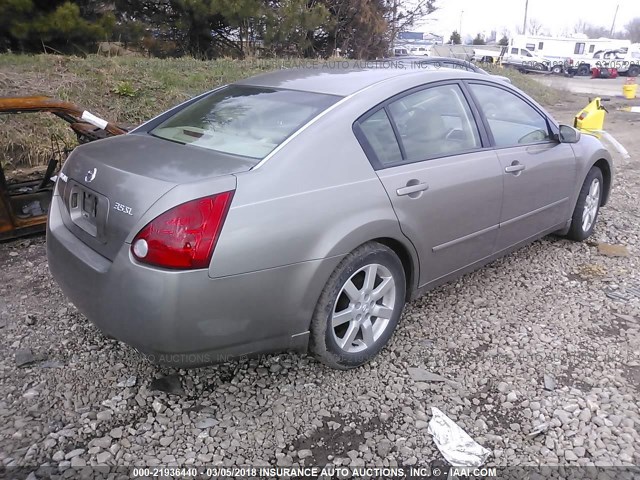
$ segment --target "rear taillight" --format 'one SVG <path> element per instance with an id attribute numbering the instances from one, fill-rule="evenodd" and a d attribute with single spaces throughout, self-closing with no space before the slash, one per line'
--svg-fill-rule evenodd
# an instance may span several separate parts
<path id="1" fill-rule="evenodd" d="M 139 261 L 146 264 L 172 269 L 194 269 L 207 268 L 224 222 L 233 196 L 233 190 L 211 196 L 198 199 L 179 205 L 162 214 L 153 220 L 140 231 L 133 240 L 131 250 L 134 257 Z"/>

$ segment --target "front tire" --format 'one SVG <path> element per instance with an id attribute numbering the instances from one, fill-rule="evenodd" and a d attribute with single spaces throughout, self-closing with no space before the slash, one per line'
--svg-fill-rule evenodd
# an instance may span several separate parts
<path id="1" fill-rule="evenodd" d="M 583 241 L 591 235 L 595 227 L 601 202 L 603 191 L 603 178 L 601 170 L 597 167 L 592 167 L 588 173 L 581 188 L 573 215 L 570 229 L 566 237 L 576 241 Z"/>
<path id="2" fill-rule="evenodd" d="M 310 349 L 318 360 L 333 368 L 345 370 L 363 365 L 380 352 L 390 339 L 398 323 L 405 303 L 406 293 L 406 284 L 404 268 L 398 256 L 389 248 L 377 242 L 369 242 L 359 247 L 344 258 L 330 276 L 317 304 L 311 324 Z"/>

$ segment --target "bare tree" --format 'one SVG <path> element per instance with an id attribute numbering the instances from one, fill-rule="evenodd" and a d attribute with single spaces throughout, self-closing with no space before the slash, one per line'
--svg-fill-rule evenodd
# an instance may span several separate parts
<path id="1" fill-rule="evenodd" d="M 529 20 L 528 25 L 528 33 L 531 35 L 539 35 L 541 34 L 544 27 L 542 23 L 538 20 L 534 18 L 533 18 Z"/>
<path id="2" fill-rule="evenodd" d="M 637 17 L 632 20 L 626 25 L 625 29 L 628 35 L 628 38 L 634 43 L 640 43 L 640 17 Z"/>
<path id="3" fill-rule="evenodd" d="M 585 20 L 581 19 L 579 19 L 575 24 L 573 28 L 573 33 L 585 33 L 585 32 L 588 27 L 589 26 Z"/>
<path id="4" fill-rule="evenodd" d="M 396 32 L 404 31 L 411 27 L 423 17 L 436 11 L 438 7 L 435 4 L 437 0 L 390 0 L 390 9 L 392 28 Z"/>

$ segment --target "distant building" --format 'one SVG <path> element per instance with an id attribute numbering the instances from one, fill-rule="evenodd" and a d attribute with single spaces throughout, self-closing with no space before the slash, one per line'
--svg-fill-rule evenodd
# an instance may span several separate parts
<path id="1" fill-rule="evenodd" d="M 443 44 L 443 37 L 432 33 L 424 32 L 399 32 L 397 38 L 398 41 L 404 43 L 431 45 Z"/>

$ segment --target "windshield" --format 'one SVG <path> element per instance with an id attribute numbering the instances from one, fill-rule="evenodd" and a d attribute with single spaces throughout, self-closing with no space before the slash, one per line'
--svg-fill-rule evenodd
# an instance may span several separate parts
<path id="1" fill-rule="evenodd" d="M 193 145 L 229 154 L 261 159 L 265 157 L 287 138 L 305 124 L 338 100 L 340 97 L 315 93 L 244 86 L 229 86 L 212 93 L 183 109 L 159 125 L 150 132 L 154 136 L 180 143 Z"/>

